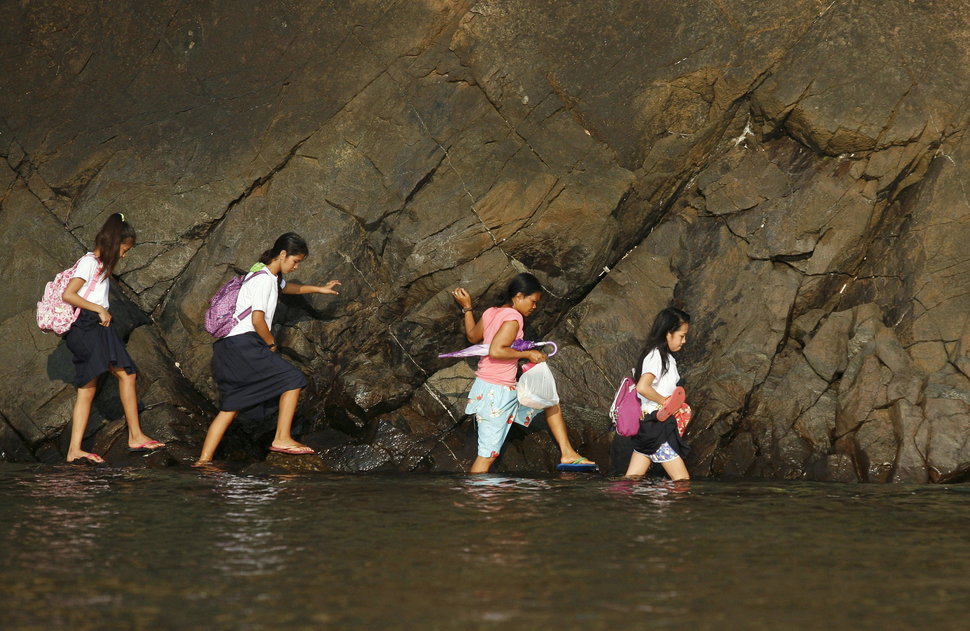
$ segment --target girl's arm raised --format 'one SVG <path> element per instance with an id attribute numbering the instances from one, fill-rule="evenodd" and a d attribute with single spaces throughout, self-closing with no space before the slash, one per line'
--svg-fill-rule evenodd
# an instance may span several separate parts
<path id="1" fill-rule="evenodd" d="M 340 293 L 333 288 L 342 284 L 339 280 L 332 280 L 322 286 L 306 285 L 293 282 L 287 282 L 281 291 L 285 294 L 311 294 L 315 293 L 337 295 Z"/>
<path id="2" fill-rule="evenodd" d="M 534 363 L 540 363 L 546 361 L 546 357 L 544 353 L 536 350 L 524 351 L 516 351 L 510 347 L 518 331 L 518 323 L 510 320 L 503 323 L 499 330 L 493 338 L 489 347 L 489 357 L 496 359 L 526 359 Z"/>
<path id="3" fill-rule="evenodd" d="M 484 333 L 483 326 L 481 321 L 476 321 L 472 309 L 471 297 L 464 288 L 457 288 L 452 292 L 452 296 L 462 309 L 462 315 L 466 338 L 470 343 L 475 344 L 482 342 L 484 338 Z"/>
<path id="4" fill-rule="evenodd" d="M 656 377 L 651 373 L 643 373 L 637 383 L 636 388 L 638 393 L 642 396 L 662 406 L 666 401 L 668 397 L 663 397 L 651 386 Z"/>
<path id="5" fill-rule="evenodd" d="M 259 336 L 272 350 L 276 351 L 276 343 L 265 321 L 265 313 L 260 310 L 254 310 L 251 315 L 253 327 Z"/>
<path id="6" fill-rule="evenodd" d="M 81 297 L 78 293 L 87 282 L 82 278 L 72 278 L 69 282 L 62 295 L 62 299 L 70 305 L 97 313 L 103 326 L 110 324 L 112 317 L 108 310 L 102 306 L 89 301 Z"/>

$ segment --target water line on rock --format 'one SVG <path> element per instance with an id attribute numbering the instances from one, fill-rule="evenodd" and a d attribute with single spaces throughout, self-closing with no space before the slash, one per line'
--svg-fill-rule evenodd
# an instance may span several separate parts
<path id="1" fill-rule="evenodd" d="M 455 416 L 452 410 L 436 391 L 425 381 L 422 385 L 436 402 L 441 406 L 456 425 L 461 421 Z M 388 327 L 388 333 L 391 337 L 401 348 L 405 354 L 425 376 L 427 380 L 428 375 L 422 366 L 416 362 L 396 335 Z M 439 443 L 444 445 L 456 462 L 461 466 L 461 461 L 444 441 L 439 438 Z M 462 472 L 465 472 L 462 466 Z"/>

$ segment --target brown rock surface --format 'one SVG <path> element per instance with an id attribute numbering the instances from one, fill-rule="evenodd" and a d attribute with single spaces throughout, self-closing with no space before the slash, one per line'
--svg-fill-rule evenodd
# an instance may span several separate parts
<path id="1" fill-rule="evenodd" d="M 82 253 L 107 214 L 122 209 L 139 230 L 139 243 L 121 267 L 112 307 L 142 373 L 140 391 L 146 427 L 183 450 L 197 447 L 217 401 L 209 367 L 211 340 L 199 326 L 209 297 L 225 279 L 248 266 L 277 234 L 294 229 L 307 237 L 312 252 L 294 280 L 343 280 L 340 297 L 283 298 L 274 325 L 285 355 L 309 375 L 297 426 L 320 460 L 273 458 L 267 466 L 314 470 L 462 471 L 474 454 L 474 424 L 461 413 L 472 364 L 438 360 L 435 354 L 466 345 L 448 290 L 462 284 L 479 304 L 518 270 L 533 270 L 548 288 L 540 310 L 528 324 L 528 336 L 559 341 L 561 353 L 552 360 L 573 441 L 608 467 L 610 437 L 605 414 L 617 380 L 633 366 L 655 312 L 673 302 L 695 317 L 681 366 L 694 412 L 690 466 L 695 476 L 748 476 L 879 481 L 952 481 L 970 475 L 970 300 L 967 99 L 970 94 L 970 9 L 960 0 L 868 4 L 807 0 L 787 2 L 588 3 L 575 0 L 438 0 L 254 6 L 246 16 L 203 0 L 92 7 L 60 0 L 0 6 L 0 262 L 11 286 L 0 309 L 0 459 L 59 461 L 73 398 L 69 353 L 32 323 L 42 284 Z M 541 429 L 513 433 L 499 469 L 548 472 L 556 458 L 551 438 Z M 127 463 L 116 395 L 107 383 L 92 415 L 91 438 L 117 463 Z M 240 423 L 229 433 L 222 456 L 243 460 L 262 459 L 273 419 Z"/>

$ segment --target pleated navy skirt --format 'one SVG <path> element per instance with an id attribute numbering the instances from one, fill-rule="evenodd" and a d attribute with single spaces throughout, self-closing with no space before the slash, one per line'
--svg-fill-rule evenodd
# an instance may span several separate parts
<path id="1" fill-rule="evenodd" d="M 283 392 L 307 386 L 307 382 L 303 373 L 276 353 L 253 331 L 217 340 L 213 345 L 213 374 L 220 393 L 220 411 L 245 411 L 247 416 L 258 416 L 270 414 L 278 406 L 278 398 Z"/>
<path id="2" fill-rule="evenodd" d="M 110 369 L 112 365 L 122 367 L 128 374 L 137 374 L 138 370 L 113 324 L 106 327 L 101 326 L 99 317 L 95 312 L 83 309 L 78 318 L 64 336 L 67 347 L 72 352 L 75 371 L 74 385 L 80 388 Z"/>

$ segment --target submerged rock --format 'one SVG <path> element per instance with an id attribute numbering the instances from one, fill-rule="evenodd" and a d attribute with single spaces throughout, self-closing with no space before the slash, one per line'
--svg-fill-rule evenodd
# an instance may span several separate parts
<path id="1" fill-rule="evenodd" d="M 966 129 L 970 71 L 958 61 L 970 43 L 970 8 L 956 0 L 925 5 L 893 0 L 874 6 L 813 0 L 785 2 L 586 3 L 575 0 L 366 3 L 329 7 L 259 5 L 244 20 L 196 0 L 91 8 L 59 0 L 0 8 L 4 75 L 0 82 L 0 263 L 7 272 L 8 298 L 0 307 L 0 460 L 62 460 L 74 394 L 69 352 L 33 324 L 32 313 L 44 283 L 85 251 L 107 214 L 122 209 L 139 231 L 139 244 L 119 269 L 112 310 L 138 365 L 143 421 L 150 432 L 188 454 L 198 448 L 218 399 L 209 368 L 211 339 L 200 326 L 209 297 L 230 275 L 245 270 L 276 235 L 294 229 L 309 240 L 310 254 L 294 281 L 343 280 L 340 297 L 283 297 L 274 324 L 283 354 L 310 378 L 296 425 L 320 459 L 270 457 L 264 467 L 344 471 L 463 471 L 474 456 L 474 423 L 462 415 L 472 364 L 437 360 L 437 353 L 464 346 L 460 316 L 447 292 L 460 284 L 474 294 L 478 311 L 514 273 L 530 269 L 548 288 L 527 334 L 560 342 L 560 353 L 552 360 L 573 444 L 611 469 L 607 410 L 615 385 L 634 365 L 655 312 L 672 302 L 694 315 L 688 344 L 679 361 L 694 413 L 690 467 L 695 476 L 746 476 L 876 481 L 954 481 L 970 476 L 970 273 L 964 252 L 970 234 Z M 89 423 L 89 440 L 118 465 L 128 462 L 115 387 L 106 379 Z M 556 461 L 555 445 L 542 427 L 512 434 L 498 471 L 550 471 Z M 227 435 L 220 457 L 243 461 L 262 460 L 274 419 L 238 422 Z"/>

